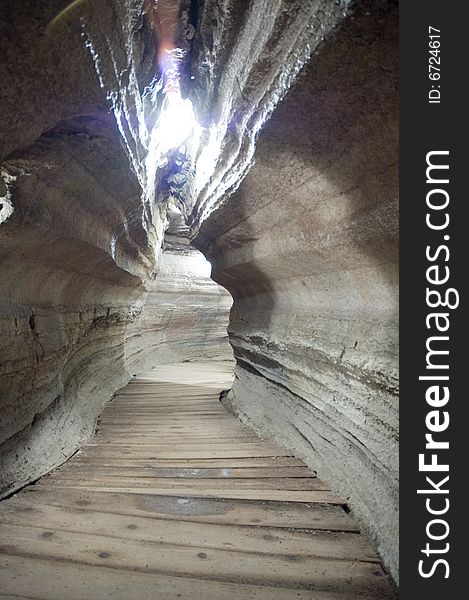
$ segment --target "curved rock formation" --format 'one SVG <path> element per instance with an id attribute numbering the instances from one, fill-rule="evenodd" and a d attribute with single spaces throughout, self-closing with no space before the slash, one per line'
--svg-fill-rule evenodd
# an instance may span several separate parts
<path id="1" fill-rule="evenodd" d="M 335 35 L 330 37 L 315 60 L 310 63 L 264 129 L 257 144 L 255 164 L 234 195 L 200 224 L 195 242 L 214 262 L 214 278 L 234 295 L 229 332 L 237 363 L 235 383 L 225 401 L 234 412 L 260 432 L 293 449 L 338 491 L 348 499 L 353 509 L 368 527 L 393 574 L 397 574 L 398 500 L 398 364 L 397 181 L 397 16 L 393 10 L 356 11 Z"/>
<path id="2" fill-rule="evenodd" d="M 161 134 L 165 99 L 164 78 L 157 60 L 161 35 L 144 0 L 56 0 L 44 3 L 11 0 L 1 6 L 0 186 L 1 364 L 1 494 L 10 493 L 64 461 L 90 437 L 103 404 L 137 372 L 163 361 L 232 357 L 225 330 L 231 298 L 221 285 L 235 298 L 228 332 L 237 360 L 235 385 L 225 401 L 257 430 L 277 438 L 315 467 L 334 489 L 341 493 L 371 530 L 390 569 L 396 574 L 397 415 L 396 344 L 396 21 L 393 3 L 363 0 L 351 7 L 346 0 L 250 0 L 245 2 L 180 0 L 175 39 L 180 47 L 181 88 L 196 114 L 192 137 L 172 151 Z M 193 242 L 214 264 L 214 284 L 202 255 L 189 244 L 189 225 Z M 274 110 L 309 57 L 313 58 L 283 102 Z"/>

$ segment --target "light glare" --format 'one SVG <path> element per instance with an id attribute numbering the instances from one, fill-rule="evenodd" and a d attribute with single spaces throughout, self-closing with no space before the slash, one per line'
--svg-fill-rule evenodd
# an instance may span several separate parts
<path id="1" fill-rule="evenodd" d="M 210 277 L 211 275 L 212 265 L 205 257 L 202 253 L 198 252 L 190 257 L 190 268 L 194 275 L 200 277 Z"/>
<path id="2" fill-rule="evenodd" d="M 189 99 L 183 99 L 176 90 L 167 93 L 162 109 L 156 133 L 159 143 L 161 153 L 166 155 L 169 151 L 180 147 L 190 138 L 194 131 L 195 123 L 195 118 L 192 105 Z"/>

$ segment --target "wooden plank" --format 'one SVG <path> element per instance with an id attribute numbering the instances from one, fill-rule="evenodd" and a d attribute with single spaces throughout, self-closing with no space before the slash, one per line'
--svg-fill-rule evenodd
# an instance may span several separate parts
<path id="1" fill-rule="evenodd" d="M 192 447 L 193 450 L 198 447 L 212 449 L 220 449 L 224 448 L 232 449 L 236 447 L 238 441 L 240 448 L 248 450 L 259 449 L 272 452 L 273 448 L 266 445 L 263 446 L 247 436 L 239 436 L 239 440 L 235 440 L 238 436 L 227 433 L 226 438 L 226 446 L 222 437 L 213 437 L 208 433 L 202 432 L 176 431 L 172 431 L 170 435 L 159 432 L 150 431 L 141 435 L 137 432 L 121 435 L 117 433 L 114 435 L 106 433 L 106 435 L 102 434 L 100 429 L 98 432 L 92 444 L 86 446 L 85 451 L 92 448 L 109 444 L 125 447 L 138 449 L 145 446 L 160 449 L 171 444 L 177 450 L 180 448 L 187 449 Z M 286 455 L 291 456 L 291 452 L 275 448 L 275 454 L 281 456 Z"/>
<path id="2" fill-rule="evenodd" d="M 85 465 L 73 461 L 67 463 L 62 467 L 55 470 L 52 475 L 79 476 L 85 474 L 99 474 L 103 476 L 117 476 L 171 478 L 198 479 L 246 479 L 254 478 L 259 479 L 308 478 L 317 478 L 307 467 L 283 467 L 273 468 L 269 467 L 247 468 L 242 467 L 228 468 L 179 468 L 144 466 L 136 465 L 130 466 L 125 464 L 118 466 L 105 466 L 90 463 Z"/>
<path id="3" fill-rule="evenodd" d="M 354 598 L 390 598 L 394 596 L 377 556 L 350 516 L 341 508 L 344 501 L 328 489 L 297 457 L 269 440 L 262 440 L 226 412 L 218 400 L 221 382 L 230 381 L 226 365 L 161 367 L 133 381 L 106 407 L 99 420 L 99 431 L 93 440 L 66 465 L 0 505 L 0 558 L 1 598 L 93 600 L 103 597 L 166 600 L 201 597 L 205 600 L 334 600 Z"/>
<path id="4" fill-rule="evenodd" d="M 350 600 L 350 596 L 336 591 L 329 592 L 317 590 L 313 591 L 248 585 L 243 582 L 235 583 L 177 577 L 147 573 L 120 570 L 99 566 L 91 566 L 74 562 L 70 563 L 18 556 L 0 556 L 0 580 L 2 584 L 2 594 L 0 598 L 27 598 L 35 600 L 90 600 L 103 599 L 122 600 L 282 600 Z M 370 593 L 359 597 L 362 600 L 390 597 Z"/>
<path id="5" fill-rule="evenodd" d="M 111 444 L 133 447 L 144 445 L 157 447 L 170 444 L 176 447 L 206 446 L 215 447 L 216 445 L 223 446 L 223 442 L 226 441 L 226 447 L 231 448 L 239 444 L 242 448 L 250 444 L 252 445 L 256 443 L 252 437 L 244 436 L 239 436 L 229 432 L 226 433 L 226 440 L 221 436 L 217 437 L 213 436 L 209 433 L 184 430 L 180 430 L 172 431 L 169 435 L 161 432 L 151 430 L 141 434 L 134 430 L 127 433 L 121 434 L 116 431 L 114 436 L 112 430 L 106 431 L 106 434 L 101 433 L 102 429 L 98 429 L 93 446 L 86 446 L 85 449 L 98 445 Z M 279 456 L 287 454 L 291 457 L 291 453 L 283 449 Z"/>
<path id="6" fill-rule="evenodd" d="M 281 456 L 289 456 L 286 450 L 280 455 L 274 450 L 255 449 L 251 450 L 226 449 L 218 449 L 216 450 L 208 448 L 199 451 L 195 450 L 184 450 L 153 448 L 149 446 L 138 448 L 124 447 L 117 445 L 108 445 L 99 446 L 91 446 L 87 447 L 87 456 L 97 455 L 103 458 L 112 458 L 125 456 L 131 458 L 138 458 L 148 460 L 170 459 L 174 460 L 183 459 L 200 460 L 210 459 L 257 458 L 269 458 Z"/>
<path id="7" fill-rule="evenodd" d="M 220 435 L 220 431 L 213 427 L 213 423 L 205 421 L 199 421 L 195 419 L 183 421 L 174 419 L 173 420 L 157 418 L 157 419 L 143 417 L 139 420 L 134 420 L 128 419 L 117 422 L 111 421 L 100 421 L 97 425 L 104 426 L 109 426 L 111 429 L 124 430 L 128 428 L 133 428 L 137 430 L 148 428 L 148 430 L 155 431 L 161 430 L 165 433 L 169 434 L 181 431 L 192 431 L 196 433 Z M 249 431 L 232 423 L 226 422 L 222 422 L 221 418 L 216 421 L 222 425 L 222 430 L 233 435 L 237 434 L 252 435 Z"/>
<path id="8" fill-rule="evenodd" d="M 137 477 L 130 474 L 124 478 L 120 474 L 104 475 L 97 470 L 94 474 L 90 472 L 84 474 L 70 473 L 59 473 L 44 479 L 44 483 L 57 483 L 61 485 L 67 485 L 71 482 L 85 486 L 107 486 L 107 485 L 120 487 L 133 486 L 139 488 L 149 487 L 158 489 L 160 488 L 204 490 L 211 494 L 232 490 L 234 485 L 238 491 L 245 490 L 256 491 L 261 490 L 303 492 L 328 490 L 327 486 L 317 478 L 282 478 L 278 479 L 268 478 L 247 478 L 234 481 L 227 478 L 212 478 L 208 479 L 198 478 L 161 478 L 149 476 L 145 477 Z"/>
<path id="9" fill-rule="evenodd" d="M 275 467 L 276 464 L 280 468 L 290 466 L 304 466 L 304 463 L 295 457 L 250 457 L 203 459 L 198 458 L 194 459 L 144 459 L 133 456 L 124 458 L 115 456 L 106 457 L 96 456 L 91 457 L 87 455 L 86 447 L 73 456 L 73 464 L 82 464 L 116 466 L 126 465 L 130 467 L 139 466 L 171 468 L 229 468 L 247 467 L 251 468 L 268 467 Z"/>
<path id="10" fill-rule="evenodd" d="M 186 451 L 195 453 L 199 450 L 202 454 L 208 451 L 227 451 L 239 449 L 249 455 L 256 452 L 269 453 L 270 456 L 276 456 L 291 455 L 291 452 L 280 447 L 276 447 L 270 444 L 260 442 L 256 443 L 239 441 L 240 442 L 221 442 L 213 441 L 212 443 L 204 441 L 203 443 L 181 441 L 177 446 L 177 451 Z M 168 449 L 168 445 L 163 439 L 152 442 L 142 442 L 136 441 L 132 443 L 125 439 L 121 440 L 117 439 L 108 441 L 96 438 L 87 445 L 88 449 L 110 445 L 119 447 L 122 449 L 131 449 L 137 451 L 140 449 L 151 448 L 160 451 L 164 451 Z"/>
<path id="11" fill-rule="evenodd" d="M 130 427 L 125 428 L 124 426 L 115 427 L 100 423 L 98 426 L 98 436 L 103 437 L 107 435 L 121 438 L 127 437 L 128 435 L 149 437 L 154 441 L 156 436 L 161 436 L 161 438 L 173 440 L 175 444 L 186 439 L 194 438 L 200 440 L 204 438 L 208 441 L 224 439 L 226 437 L 227 441 L 244 440 L 252 442 L 259 439 L 251 434 L 223 427 L 215 433 L 212 427 L 209 429 L 205 428 L 173 426 L 161 425 L 156 427 L 149 424 Z M 225 435 L 221 435 L 222 431 Z"/>
<path id="12" fill-rule="evenodd" d="M 117 439 L 121 442 L 126 441 L 128 445 L 137 445 L 141 443 L 152 445 L 159 440 L 163 441 L 167 444 L 171 443 L 175 445 L 188 446 L 186 445 L 208 444 L 212 445 L 217 444 L 222 445 L 224 441 L 228 444 L 236 444 L 236 442 L 245 443 L 253 443 L 255 438 L 248 436 L 212 436 L 208 437 L 202 433 L 198 434 L 193 432 L 189 432 L 167 435 L 157 431 L 146 431 L 145 433 L 133 430 L 128 432 L 121 433 L 113 435 L 113 430 L 106 430 L 105 434 L 99 430 L 96 435 L 95 440 L 100 443 L 111 443 Z"/>
<path id="13" fill-rule="evenodd" d="M 175 547 L 155 542 L 140 541 L 71 532 L 63 532 L 9 525 L 2 525 L 0 552 L 37 558 L 52 558 L 62 561 L 74 561 L 93 566 L 106 565 L 110 568 L 161 574 L 172 576 L 208 579 L 236 583 L 241 581 L 252 585 L 266 585 L 302 589 L 337 590 L 352 597 L 370 589 L 384 598 L 389 591 L 389 585 L 380 565 L 372 562 L 326 559 L 301 555 L 279 555 L 216 549 L 205 549 L 182 546 Z"/>
<path id="14" fill-rule="evenodd" d="M 225 433 L 226 440 L 227 444 L 233 444 L 237 442 L 247 444 L 258 444 L 262 442 L 267 445 L 269 440 L 261 440 L 243 432 L 224 428 L 222 424 L 218 423 L 217 427 L 201 429 L 190 428 L 190 426 L 172 426 L 164 423 L 158 427 L 153 427 L 149 422 L 146 426 L 146 429 L 142 426 L 130 428 L 125 431 L 123 427 L 110 427 L 108 431 L 106 424 L 99 423 L 97 437 L 94 443 L 100 443 L 103 439 L 114 440 L 120 442 L 126 441 L 130 445 L 141 440 L 151 444 L 166 441 L 166 439 L 172 440 L 176 446 L 180 443 L 189 443 L 192 439 L 199 443 L 222 443 L 224 440 L 220 433 Z M 218 428 L 218 434 L 214 433 Z"/>
<path id="15" fill-rule="evenodd" d="M 158 488 L 151 486 L 115 486 L 110 483 L 106 485 L 68 482 L 61 482 L 57 484 L 63 488 L 86 489 L 104 492 L 109 491 L 121 493 L 149 494 L 153 495 L 195 497 L 193 498 L 238 499 L 276 501 L 286 502 L 325 503 L 344 505 L 345 501 L 331 491 L 290 491 L 233 489 L 229 490 L 200 490 L 189 488 Z M 54 487 L 54 480 L 47 480 L 47 482 L 40 481 L 36 486 L 45 487 Z"/>
<path id="16" fill-rule="evenodd" d="M 115 514 L 99 511 L 91 512 L 85 508 L 69 507 L 61 507 L 36 504 L 32 505 L 10 499 L 0 512 L 0 528 L 5 524 L 32 528 L 31 536 L 37 535 L 33 529 L 81 533 L 141 541 L 157 542 L 165 545 L 188 546 L 247 552 L 284 555 L 295 554 L 331 558 L 339 560 L 358 560 L 372 562 L 379 562 L 377 556 L 363 536 L 353 533 L 321 532 L 309 532 L 271 528 L 263 528 L 157 519 L 151 516 L 132 516 Z"/>
<path id="17" fill-rule="evenodd" d="M 25 511 L 32 507 L 44 504 L 56 506 L 85 508 L 89 511 L 106 511 L 110 513 L 132 516 L 150 516 L 160 519 L 182 520 L 191 522 L 231 524 L 258 527 L 266 527 L 345 531 L 359 532 L 357 525 L 340 506 L 325 504 L 289 503 L 260 501 L 196 498 L 177 496 L 158 496 L 146 494 L 99 492 L 88 490 L 43 488 L 39 490 L 33 485 L 14 498 L 17 503 L 23 501 Z"/>

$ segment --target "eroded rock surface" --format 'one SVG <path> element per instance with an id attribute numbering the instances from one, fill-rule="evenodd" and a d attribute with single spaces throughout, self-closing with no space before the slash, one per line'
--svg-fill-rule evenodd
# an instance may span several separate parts
<path id="1" fill-rule="evenodd" d="M 9 493 L 61 463 L 89 438 L 104 403 L 137 372 L 164 361 L 231 357 L 225 331 L 231 297 L 210 279 L 202 256 L 188 245 L 190 224 L 194 244 L 211 259 L 216 280 L 235 297 L 228 334 L 238 362 L 235 385 L 226 400 L 234 411 L 263 433 L 273 436 L 307 460 L 349 503 L 373 534 L 390 569 L 396 574 L 397 523 L 396 234 L 396 18 L 387 2 L 356 2 L 348 17 L 349 2 L 328 0 L 181 1 L 178 40 L 183 48 L 181 88 L 192 102 L 198 121 L 194 138 L 165 161 L 158 132 L 164 90 L 156 59 L 158 40 L 142 0 L 22 2 L 6 2 L 1 5 L 0 179 L 1 383 L 1 494 Z M 255 166 L 251 168 L 256 138 L 310 55 L 314 58 L 261 133 Z"/>
<path id="2" fill-rule="evenodd" d="M 215 262 L 214 276 L 235 298 L 228 332 L 237 362 L 235 384 L 225 401 L 237 415 L 258 430 L 292 448 L 340 492 L 372 533 L 389 568 L 397 575 L 398 500 L 397 247 L 397 18 L 394 10 L 368 8 L 356 11 L 334 35 L 330 36 L 316 58 L 308 65 L 264 129 L 257 144 L 255 164 L 234 195 L 199 225 L 196 243 Z"/>
<path id="3" fill-rule="evenodd" d="M 232 358 L 225 333 L 231 299 L 227 293 L 210 279 L 204 257 L 188 245 L 188 230 L 184 231 L 180 248 L 164 242 L 164 231 L 168 226 L 167 203 L 149 197 L 151 186 L 145 161 L 147 140 L 136 133 L 138 110 L 143 111 L 140 92 L 155 74 L 153 39 L 140 2 L 96 3 L 81 15 L 74 10 L 51 28 L 51 21 L 68 3 L 7 2 L 1 7 L 2 41 L 1 155 L 3 159 L 0 237 L 1 417 L 0 447 L 1 469 L 0 494 L 5 495 L 59 465 L 90 437 L 104 403 L 136 373 L 157 363 L 206 357 Z M 132 124 L 126 137 L 119 127 L 118 116 Z M 132 58 L 120 74 L 114 68 L 128 60 Z M 95 47 L 100 49 L 98 74 Z M 90 35 L 96 46 L 89 47 Z"/>

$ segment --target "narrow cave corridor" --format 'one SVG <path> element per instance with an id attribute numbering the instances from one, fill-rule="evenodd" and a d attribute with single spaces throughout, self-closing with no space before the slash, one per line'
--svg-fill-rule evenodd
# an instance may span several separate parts
<path id="1" fill-rule="evenodd" d="M 117 599 L 201 599 L 346 600 L 396 597 L 398 581 L 398 97 L 398 5 L 394 0 L 57 0 L 48 2 L 9 0 L 0 5 L 0 477 L 0 599 L 66 600 Z"/>

